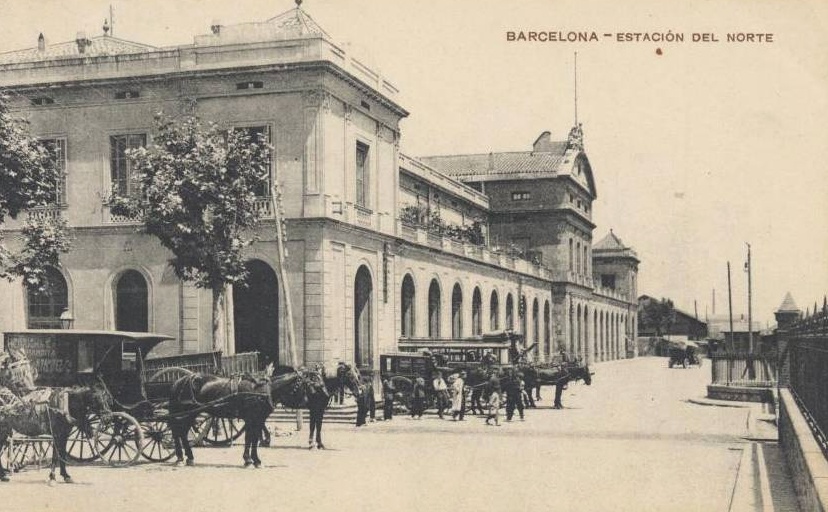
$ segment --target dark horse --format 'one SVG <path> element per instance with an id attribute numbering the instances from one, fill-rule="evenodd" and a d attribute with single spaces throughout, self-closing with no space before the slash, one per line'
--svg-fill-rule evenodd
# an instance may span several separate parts
<path id="1" fill-rule="evenodd" d="M 91 412 L 99 413 L 104 419 L 111 410 L 112 398 L 104 388 L 97 386 L 90 387 L 55 388 L 48 392 L 47 401 L 28 401 L 24 398 L 11 404 L 0 406 L 0 451 L 4 450 L 13 431 L 23 435 L 32 437 L 48 435 L 52 437 L 52 460 L 49 478 L 50 482 L 55 481 L 55 468 L 59 463 L 61 475 L 65 483 L 72 483 L 72 479 L 66 470 L 67 443 L 70 432 L 76 419 L 84 418 Z M 60 408 L 58 404 L 63 391 L 67 395 L 69 418 Z M 0 465 L 0 481 L 8 481 L 7 470 Z"/>
<path id="2" fill-rule="evenodd" d="M 540 400 L 540 387 L 546 385 L 551 385 L 555 386 L 555 396 L 553 408 L 558 409 L 562 409 L 562 391 L 566 388 L 568 383 L 574 381 L 583 380 L 587 385 L 591 385 L 591 375 L 588 365 L 581 365 L 577 363 L 566 363 L 551 368 L 531 367 L 528 366 L 521 369 L 524 374 L 526 388 L 529 392 L 531 398 L 532 390 L 536 390 L 537 399 Z"/>
<path id="3" fill-rule="evenodd" d="M 194 465 L 194 459 L 187 435 L 197 414 L 207 412 L 216 417 L 243 419 L 245 440 L 243 459 L 245 466 L 253 465 L 258 468 L 262 465 L 258 455 L 258 447 L 267 417 L 273 412 L 276 404 L 281 403 L 290 408 L 299 408 L 305 405 L 311 395 L 324 391 L 324 384 L 318 374 L 305 371 L 295 371 L 288 374 L 265 379 L 255 379 L 248 376 L 228 378 L 199 374 L 187 375 L 177 380 L 172 387 L 169 407 L 171 428 L 176 452 L 176 464 L 181 464 L 186 453 L 187 465 Z"/>
<path id="4" fill-rule="evenodd" d="M 310 422 L 308 444 L 309 449 L 325 449 L 321 435 L 324 413 L 327 408 L 332 397 L 338 395 L 342 390 L 347 389 L 352 393 L 357 401 L 361 400 L 365 390 L 360 384 L 360 375 L 357 369 L 350 365 L 342 363 L 337 366 L 336 375 L 328 377 L 325 373 L 324 367 L 320 366 L 316 370 L 323 380 L 325 392 L 318 392 L 310 395 L 307 402 Z"/>

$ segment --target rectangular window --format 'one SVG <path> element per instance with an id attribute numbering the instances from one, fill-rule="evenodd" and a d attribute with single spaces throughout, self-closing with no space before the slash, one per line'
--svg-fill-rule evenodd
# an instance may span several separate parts
<path id="1" fill-rule="evenodd" d="M 259 89 L 263 88 L 263 82 L 259 81 L 251 81 L 247 82 L 241 82 L 236 84 L 236 89 L 238 90 L 255 89 Z"/>
<path id="2" fill-rule="evenodd" d="M 370 186 L 369 166 L 368 162 L 369 146 L 357 141 L 356 148 L 356 205 L 366 208 L 369 208 Z"/>
<path id="3" fill-rule="evenodd" d="M 531 199 L 531 192 L 522 191 L 520 192 L 512 192 L 511 195 L 513 201 L 518 201 L 527 200 Z"/>
<path id="4" fill-rule="evenodd" d="M 270 131 L 269 126 L 260 126 L 238 127 L 234 129 L 242 131 L 250 137 L 251 141 L 258 141 L 270 144 Z M 271 170 L 264 181 L 257 186 L 255 190 L 255 196 L 263 198 L 271 196 L 271 188 L 272 170 Z M 272 155 L 268 163 L 268 169 L 270 169 L 272 165 Z"/>
<path id="5" fill-rule="evenodd" d="M 54 191 L 50 199 L 50 203 L 54 205 L 66 205 L 66 139 L 43 139 L 39 141 L 51 156 L 55 166 L 57 177 Z"/>
<path id="6" fill-rule="evenodd" d="M 601 286 L 605 288 L 615 289 L 616 285 L 616 276 L 613 274 L 601 274 Z"/>
<path id="7" fill-rule="evenodd" d="M 140 97 L 140 92 L 136 91 L 120 91 L 115 93 L 115 99 L 121 100 L 124 99 L 134 99 Z"/>
<path id="8" fill-rule="evenodd" d="M 146 146 L 147 138 L 146 134 L 128 134 L 122 135 L 110 136 L 110 143 L 111 182 L 114 189 L 119 195 L 124 196 L 132 195 L 137 193 L 137 184 L 135 178 L 135 170 L 126 155 L 127 149 L 135 149 Z"/>

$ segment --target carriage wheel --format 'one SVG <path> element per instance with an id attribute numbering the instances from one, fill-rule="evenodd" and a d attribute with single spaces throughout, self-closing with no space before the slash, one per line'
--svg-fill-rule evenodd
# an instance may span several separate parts
<path id="1" fill-rule="evenodd" d="M 244 426 L 243 420 L 234 418 L 224 418 L 208 415 L 208 419 L 204 421 L 202 429 L 205 443 L 214 446 L 228 446 L 242 435 Z"/>
<path id="2" fill-rule="evenodd" d="M 141 455 L 146 459 L 153 462 L 164 462 L 172 458 L 175 454 L 173 437 L 171 428 L 166 421 L 155 420 L 141 422 L 141 425 L 144 441 L 141 451 Z"/>
<path id="3" fill-rule="evenodd" d="M 100 425 L 100 417 L 94 413 L 90 413 L 85 418 L 79 419 L 70 432 L 67 443 L 67 459 L 72 462 L 81 463 L 87 463 L 98 459 L 100 455 L 95 448 L 94 441 L 94 435 Z"/>
<path id="4" fill-rule="evenodd" d="M 141 427 L 135 418 L 125 413 L 116 412 L 101 423 L 94 436 L 94 445 L 100 454 L 103 461 L 114 467 L 123 467 L 134 463 L 141 455 L 143 444 L 143 435 Z"/>
<path id="5" fill-rule="evenodd" d="M 28 439 L 26 440 L 17 440 L 9 450 L 10 455 L 3 465 L 8 469 L 18 472 L 28 465 L 36 465 L 40 467 L 50 465 L 52 452 L 51 451 L 52 443 L 51 439 Z"/>

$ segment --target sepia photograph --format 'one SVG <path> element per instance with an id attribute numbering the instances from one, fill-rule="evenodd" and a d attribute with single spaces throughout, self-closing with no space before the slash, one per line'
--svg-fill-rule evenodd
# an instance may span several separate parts
<path id="1" fill-rule="evenodd" d="M 639 0 L 422 0 L 0 0 L 0 503 L 17 511 L 429 511 L 819 512 L 828 510 L 828 6 L 823 0 Z"/>

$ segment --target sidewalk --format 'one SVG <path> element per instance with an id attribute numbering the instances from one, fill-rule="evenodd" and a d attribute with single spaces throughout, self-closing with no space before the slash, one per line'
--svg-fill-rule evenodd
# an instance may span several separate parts
<path id="1" fill-rule="evenodd" d="M 796 512 L 800 511 L 787 462 L 779 446 L 775 410 L 773 404 L 716 400 L 703 397 L 687 399 L 688 402 L 703 406 L 742 408 L 748 409 L 744 438 L 747 442 L 743 448 L 743 453 L 737 473 L 729 512 Z"/>

